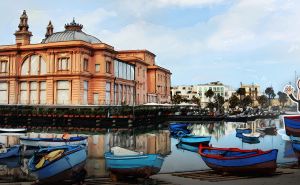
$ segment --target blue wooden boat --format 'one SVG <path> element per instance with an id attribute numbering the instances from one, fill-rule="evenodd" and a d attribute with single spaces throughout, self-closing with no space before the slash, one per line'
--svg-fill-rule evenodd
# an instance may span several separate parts
<path id="1" fill-rule="evenodd" d="M 105 153 L 106 168 L 110 171 L 111 175 L 114 175 L 114 178 L 128 176 L 132 177 L 136 177 L 147 178 L 152 175 L 157 174 L 160 170 L 163 163 L 164 159 L 160 154 L 142 154 L 121 148 L 123 152 L 117 152 L 112 148 L 113 152 L 109 152 Z"/>
<path id="2" fill-rule="evenodd" d="M 30 173 L 38 179 L 40 183 L 58 182 L 70 178 L 75 174 L 81 171 L 84 167 L 87 156 L 86 150 L 84 146 L 76 145 L 64 145 L 66 146 L 53 147 L 43 148 L 36 152 L 33 156 L 29 161 L 28 166 Z"/>
<path id="3" fill-rule="evenodd" d="M 252 132 L 252 129 L 248 128 L 236 128 L 236 133 L 238 134 L 247 133 L 248 134 Z"/>
<path id="4" fill-rule="evenodd" d="M 295 115 L 297 116 L 284 116 L 284 121 L 286 133 L 289 136 L 300 137 L 300 115 Z"/>
<path id="5" fill-rule="evenodd" d="M 179 138 L 180 142 L 184 143 L 193 144 L 197 144 L 208 145 L 211 139 L 211 136 L 201 136 L 191 135 L 187 135 Z"/>
<path id="6" fill-rule="evenodd" d="M 253 150 L 244 150 L 236 148 L 222 148 L 208 147 L 204 147 L 200 145 L 199 148 L 199 153 L 206 164 L 209 167 L 216 171 L 221 172 L 227 172 L 241 174 L 253 175 L 271 174 L 275 172 L 277 167 L 276 161 L 277 159 L 278 150 L 276 149 L 266 151 L 258 150 L 259 149 Z"/>
<path id="7" fill-rule="evenodd" d="M 4 144 L 0 144 L 0 159 L 2 159 L 7 158 L 20 156 L 21 147 L 20 145 L 16 145 L 8 148 L 6 148 Z"/>
<path id="8" fill-rule="evenodd" d="M 175 128 L 175 130 L 178 129 L 188 129 L 186 128 L 190 125 L 187 123 L 171 123 L 169 126 L 170 131 L 174 130 Z"/>
<path id="9" fill-rule="evenodd" d="M 17 157 L 4 158 L 0 159 L 0 165 L 2 165 L 6 166 L 6 168 L 10 169 L 14 168 L 18 168 L 22 165 L 21 161 L 21 157 L 19 156 Z"/>
<path id="10" fill-rule="evenodd" d="M 176 147 L 180 149 L 186 150 L 188 151 L 197 153 L 198 152 L 199 144 L 190 144 L 179 142 L 180 143 L 176 144 Z"/>
<path id="11" fill-rule="evenodd" d="M 23 145 L 31 147 L 53 147 L 67 145 L 87 145 L 87 137 L 85 136 L 77 136 L 75 137 L 71 137 L 67 139 L 59 138 L 34 138 L 24 137 L 20 137 L 20 144 Z"/>

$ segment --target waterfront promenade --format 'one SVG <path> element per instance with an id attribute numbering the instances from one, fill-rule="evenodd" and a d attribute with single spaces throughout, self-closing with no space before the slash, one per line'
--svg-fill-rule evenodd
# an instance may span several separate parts
<path id="1" fill-rule="evenodd" d="M 187 185 L 215 185 L 219 184 L 226 185 L 254 185 L 252 184 L 259 185 L 279 185 L 298 184 L 300 177 L 300 167 L 296 168 L 291 168 L 286 166 L 284 167 L 279 167 L 277 170 L 278 175 L 271 176 L 267 177 L 243 177 L 224 175 L 225 176 L 216 175 L 212 174 L 211 176 L 205 175 L 201 175 L 201 173 L 206 173 L 207 171 L 196 172 L 192 172 L 180 173 L 183 174 L 190 174 L 184 177 L 172 174 L 159 174 L 152 177 L 152 178 L 157 180 L 169 182 L 170 184 Z"/>

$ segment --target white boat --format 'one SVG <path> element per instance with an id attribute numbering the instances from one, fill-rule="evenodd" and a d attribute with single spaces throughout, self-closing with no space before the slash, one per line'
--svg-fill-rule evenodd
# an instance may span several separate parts
<path id="1" fill-rule="evenodd" d="M 33 147 L 51 147 L 55 146 L 72 145 L 88 145 L 87 137 L 85 136 L 79 136 L 75 137 L 71 137 L 67 139 L 59 138 L 34 138 L 24 137 L 20 137 L 20 144 L 23 145 Z"/>
<path id="2" fill-rule="evenodd" d="M 2 132 L 9 133 L 21 133 L 19 132 L 23 133 L 28 131 L 27 130 L 26 128 L 0 128 L 0 132 L 4 133 Z"/>

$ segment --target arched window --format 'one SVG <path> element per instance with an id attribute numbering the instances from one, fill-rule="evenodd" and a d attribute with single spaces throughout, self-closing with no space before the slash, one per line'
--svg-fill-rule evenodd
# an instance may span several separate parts
<path id="1" fill-rule="evenodd" d="M 46 63 L 41 56 L 37 55 L 31 55 L 33 56 L 29 56 L 23 63 L 21 69 L 21 75 L 41 75 L 46 74 Z"/>

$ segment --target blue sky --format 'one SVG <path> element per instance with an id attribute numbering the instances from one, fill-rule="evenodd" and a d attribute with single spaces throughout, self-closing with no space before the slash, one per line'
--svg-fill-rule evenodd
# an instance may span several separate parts
<path id="1" fill-rule="evenodd" d="M 76 21 L 84 25 L 84 31 L 95 36 L 104 42 L 113 46 L 118 50 L 127 49 L 148 49 L 157 55 L 156 63 L 172 71 L 172 85 L 181 85 L 205 83 L 217 80 L 237 88 L 241 82 L 261 84 L 262 90 L 269 86 L 273 86 L 276 92 L 282 89 L 284 85 L 295 79 L 295 71 L 300 74 L 299 64 L 300 56 L 300 1 L 294 0 L 150 0 L 53 0 L 49 1 L 31 0 L 22 1 L 18 0 L 0 1 L 0 45 L 14 44 L 14 33 L 17 28 L 20 16 L 23 10 L 27 10 L 29 18 L 30 31 L 33 33 L 32 42 L 37 43 L 43 39 L 48 21 L 52 21 L 55 31 L 62 31 L 65 23 L 70 22 L 74 16 Z"/>

